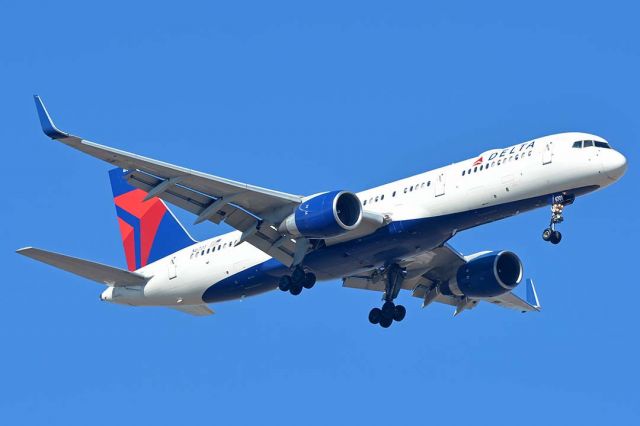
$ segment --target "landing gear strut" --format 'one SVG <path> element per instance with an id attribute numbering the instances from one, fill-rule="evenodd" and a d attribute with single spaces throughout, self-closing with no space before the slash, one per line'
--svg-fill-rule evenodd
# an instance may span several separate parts
<path id="1" fill-rule="evenodd" d="M 293 295 L 298 295 L 301 293 L 303 288 L 310 289 L 315 285 L 316 279 L 316 275 L 310 272 L 305 272 L 303 268 L 298 266 L 292 271 L 291 275 L 285 275 L 279 278 L 278 287 L 282 292 L 289 292 Z"/>
<path id="2" fill-rule="evenodd" d="M 380 308 L 373 308 L 369 314 L 369 321 L 373 324 L 378 324 L 384 328 L 389 328 L 393 321 L 399 322 L 403 320 L 406 314 L 406 310 L 404 306 L 400 305 L 395 305 L 393 301 L 397 296 L 401 287 L 407 271 L 394 263 L 389 266 L 386 272 L 386 280 L 384 298 L 384 305 Z"/>
<path id="3" fill-rule="evenodd" d="M 555 245 L 561 242 L 562 236 L 560 232 L 556 230 L 556 226 L 560 223 L 564 221 L 563 212 L 565 206 L 573 203 L 575 196 L 569 196 L 563 194 L 559 195 L 552 196 L 551 218 L 549 227 L 544 230 L 542 234 L 543 241 L 548 241 Z"/>

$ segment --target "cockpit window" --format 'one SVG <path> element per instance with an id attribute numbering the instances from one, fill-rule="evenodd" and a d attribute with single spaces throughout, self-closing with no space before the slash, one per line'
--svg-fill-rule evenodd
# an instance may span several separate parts
<path id="1" fill-rule="evenodd" d="M 573 143 L 572 147 L 575 148 L 580 148 L 593 147 L 594 145 L 599 148 L 611 149 L 610 145 L 606 142 L 600 141 L 586 140 L 584 141 L 577 141 Z"/>

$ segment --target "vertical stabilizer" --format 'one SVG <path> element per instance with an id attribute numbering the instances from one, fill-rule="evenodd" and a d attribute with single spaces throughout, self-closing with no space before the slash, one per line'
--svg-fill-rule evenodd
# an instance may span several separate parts
<path id="1" fill-rule="evenodd" d="M 117 168 L 109 171 L 109 175 L 111 183 L 119 226 L 127 263 L 128 269 L 133 271 L 195 243 L 195 242 L 162 200 L 157 197 L 144 202 L 147 192 L 129 185 L 125 178 L 126 173 L 123 169 Z"/>

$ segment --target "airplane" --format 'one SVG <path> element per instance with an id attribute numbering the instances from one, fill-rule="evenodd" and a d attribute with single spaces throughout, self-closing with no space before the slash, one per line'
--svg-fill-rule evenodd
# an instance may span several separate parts
<path id="1" fill-rule="evenodd" d="M 542 309 L 532 280 L 526 279 L 524 300 L 513 292 L 523 280 L 523 262 L 510 250 L 484 251 L 464 256 L 448 243 L 459 232 L 538 208 L 551 207 L 550 220 L 541 237 L 555 245 L 563 238 L 557 227 L 563 220 L 563 210 L 577 198 L 608 186 L 620 179 L 627 169 L 627 159 L 603 138 L 589 133 L 572 132 L 549 135 L 504 148 L 488 149 L 479 156 L 362 191 L 335 190 L 304 196 L 272 190 L 211 175 L 98 144 L 57 129 L 40 97 L 35 95 L 35 102 L 42 130 L 49 138 L 116 166 L 109 173 L 127 267 L 123 269 L 31 247 L 19 249 L 18 253 L 107 286 L 100 296 L 100 300 L 124 305 L 169 307 L 198 317 L 213 314 L 210 304 L 248 297 L 278 289 L 296 296 L 319 281 L 341 279 L 344 287 L 381 292 L 382 305 L 370 310 L 368 320 L 384 328 L 405 318 L 407 308 L 394 302 L 401 289 L 422 300 L 422 308 L 436 302 L 453 306 L 455 316 L 484 302 L 526 313 Z M 199 242 L 193 239 L 168 208 L 166 202 L 195 214 L 195 224 L 207 221 L 230 225 L 235 231 Z"/>

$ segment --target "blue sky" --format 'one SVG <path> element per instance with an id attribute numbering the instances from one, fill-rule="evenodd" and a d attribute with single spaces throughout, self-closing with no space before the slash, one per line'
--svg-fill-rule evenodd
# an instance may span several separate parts
<path id="1" fill-rule="evenodd" d="M 0 335 L 0 409 L 3 424 L 171 424 L 201 421 L 225 424 L 469 423 L 484 424 L 632 424 L 640 421 L 639 358 L 635 243 L 639 235 L 637 195 L 640 127 L 640 55 L 637 7 L 630 2 L 452 2 L 428 5 L 423 2 L 250 2 L 108 3 L 3 1 L 0 54 L 4 158 L 0 262 L 4 272 Z M 126 308 L 98 302 L 102 287 L 13 254 L 18 247 L 33 245 L 124 267 L 124 262 L 107 175 L 108 165 L 49 141 L 40 131 L 31 95 L 42 94 L 58 126 L 88 139 L 229 178 L 294 193 L 339 189 L 356 191 L 546 134 L 575 130 L 601 134 L 628 157 L 631 167 L 619 184 L 579 200 L 566 210 L 562 245 L 552 246 L 539 239 L 550 212 L 541 210 L 459 234 L 451 243 L 464 252 L 507 248 L 519 253 L 536 282 L 544 311 L 526 315 L 484 306 L 453 319 L 451 307 L 435 306 L 421 311 L 420 301 L 403 294 L 399 300 L 409 308 L 406 320 L 388 330 L 370 326 L 365 317 L 380 295 L 341 288 L 339 281 L 324 283 L 296 298 L 278 292 L 215 306 L 216 316 L 196 319 L 170 310 Z M 173 209 L 198 239 L 228 231 L 210 224 L 192 226 L 192 215 Z"/>

